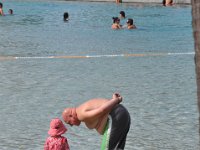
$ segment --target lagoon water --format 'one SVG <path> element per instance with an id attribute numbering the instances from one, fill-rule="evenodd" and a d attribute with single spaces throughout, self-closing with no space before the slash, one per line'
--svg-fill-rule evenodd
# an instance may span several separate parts
<path id="1" fill-rule="evenodd" d="M 5 14 L 10 7 L 15 11 L 13 16 L 0 17 L 0 131 L 0 150 L 39 150 L 43 149 L 44 142 L 47 136 L 50 120 L 55 117 L 60 117 L 64 108 L 78 105 L 91 98 L 97 97 L 110 98 L 115 91 L 120 92 L 124 98 L 123 103 L 130 112 L 132 119 L 131 128 L 127 138 L 126 150 L 195 150 L 200 149 L 198 129 L 199 128 L 195 78 L 194 51 L 191 20 L 191 6 L 184 6 L 162 7 L 161 5 L 123 4 L 118 5 L 114 3 L 54 1 L 33 1 L 13 0 L 4 2 L 4 8 Z M 71 150 L 100 150 L 101 137 L 94 130 L 88 130 L 83 124 L 79 127 L 68 127 L 68 132 L 64 135 L 68 138 Z M 111 30 L 112 16 L 118 16 L 120 10 L 125 10 L 127 18 L 133 18 L 138 30 L 123 30 L 115 31 Z M 70 18 L 69 22 L 63 22 L 62 17 L 64 11 L 69 11 Z M 83 56 L 80 58 L 70 58 L 70 56 Z M 121 24 L 125 24 L 125 20 L 121 20 Z M 88 58 L 85 56 L 93 56 Z"/>

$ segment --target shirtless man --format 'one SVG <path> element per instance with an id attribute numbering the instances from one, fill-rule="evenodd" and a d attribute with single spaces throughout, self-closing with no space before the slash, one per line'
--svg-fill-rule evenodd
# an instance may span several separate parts
<path id="1" fill-rule="evenodd" d="M 116 92 L 110 100 L 102 98 L 98 98 L 92 99 L 87 101 L 81 105 L 75 108 L 67 108 L 63 111 L 62 115 L 64 122 L 72 126 L 74 125 L 79 126 L 81 122 L 84 122 L 86 126 L 90 129 L 96 129 L 99 134 L 104 135 L 103 142 L 102 140 L 101 150 L 123 150 L 125 146 L 126 138 L 127 135 L 130 127 L 130 123 L 131 121 L 130 116 L 127 110 L 124 106 L 120 104 L 122 101 L 122 97 L 117 93 Z"/>
<path id="2" fill-rule="evenodd" d="M 5 15 L 3 11 L 3 5 L 4 4 L 0 3 L 0 16 L 4 16 Z"/>
<path id="3" fill-rule="evenodd" d="M 126 23 L 127 23 L 127 29 L 136 29 L 136 27 L 133 22 L 133 19 L 129 18 Z"/>

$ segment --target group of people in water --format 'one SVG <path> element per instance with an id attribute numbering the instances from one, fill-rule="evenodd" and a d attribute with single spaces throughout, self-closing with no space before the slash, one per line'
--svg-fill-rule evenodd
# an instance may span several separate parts
<path id="1" fill-rule="evenodd" d="M 0 16 L 5 16 L 5 14 L 3 10 L 3 5 L 0 1 Z M 13 10 L 11 9 L 9 9 L 8 12 L 8 14 L 12 15 L 13 14 Z"/>
<path id="2" fill-rule="evenodd" d="M 122 100 L 122 96 L 118 93 L 114 93 L 111 99 L 97 98 L 91 99 L 76 107 L 72 108 L 65 108 L 62 114 L 62 118 L 65 123 L 71 126 L 78 126 L 82 123 L 84 123 L 86 127 L 90 129 L 94 129 L 101 135 L 103 135 L 103 140 L 101 146 L 101 150 L 123 150 L 125 146 L 127 134 L 128 134 L 131 122 L 131 118 L 129 113 L 127 109 L 121 104 Z M 67 129 L 63 122 L 59 118 L 55 118 L 51 120 L 49 131 L 48 130 L 49 137 L 47 137 L 44 146 L 44 150 L 70 150 L 70 148 L 66 137 L 63 136 L 64 133 L 66 133 Z M 126 19 L 125 11 L 120 11 L 119 16 L 117 17 L 113 17 L 113 23 L 111 27 L 113 29 L 137 29 L 132 18 L 128 18 L 125 25 L 120 25 L 120 20 Z M 64 12 L 63 17 L 64 22 L 69 20 L 69 16 L 68 12 Z M 4 16 L 3 8 L 3 4 L 0 2 L 0 15 Z M 13 15 L 13 10 L 9 9 L 8 13 Z M 169 0 L 163 0 L 168 1 Z M 163 4 L 164 6 L 164 1 Z"/>
<path id="3" fill-rule="evenodd" d="M 126 25 L 121 25 L 120 23 L 120 19 L 123 20 L 121 19 L 126 19 L 126 16 L 124 11 L 120 11 L 119 16 L 120 17 L 113 17 L 112 20 L 113 18 L 113 23 L 111 27 L 113 29 L 121 29 L 125 28 L 130 29 L 136 29 L 136 25 L 134 23 L 132 18 L 128 18 L 126 22 Z"/>
<path id="4" fill-rule="evenodd" d="M 128 18 L 126 22 L 126 23 L 127 24 L 122 26 L 120 23 L 120 19 L 123 20 L 121 19 L 126 19 L 126 16 L 124 11 L 120 11 L 119 16 L 120 17 L 113 17 L 112 20 L 113 18 L 113 23 L 111 27 L 113 29 L 125 29 L 123 28 L 132 29 L 136 29 L 136 25 L 134 23 L 132 18 Z M 68 12 L 64 12 L 63 17 L 63 21 L 68 21 L 69 19 L 69 14 Z"/>

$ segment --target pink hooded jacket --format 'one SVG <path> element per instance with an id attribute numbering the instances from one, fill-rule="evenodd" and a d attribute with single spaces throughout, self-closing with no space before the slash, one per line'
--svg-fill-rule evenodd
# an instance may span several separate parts
<path id="1" fill-rule="evenodd" d="M 64 137 L 63 136 L 53 137 L 52 138 L 51 136 L 47 138 L 44 146 L 44 150 L 70 150 L 67 139 Z"/>

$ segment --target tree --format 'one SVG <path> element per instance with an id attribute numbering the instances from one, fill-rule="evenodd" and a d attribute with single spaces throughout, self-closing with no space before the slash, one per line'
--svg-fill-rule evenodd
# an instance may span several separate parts
<path id="1" fill-rule="evenodd" d="M 192 6 L 192 19 L 193 35 L 194 39 L 195 55 L 195 60 L 194 58 L 195 64 L 196 75 L 197 91 L 197 102 L 198 106 L 199 114 L 200 115 L 200 0 L 191 0 Z M 199 117 L 199 124 L 200 122 L 200 116 Z M 199 134 L 200 132 L 200 126 L 199 128 Z"/>

